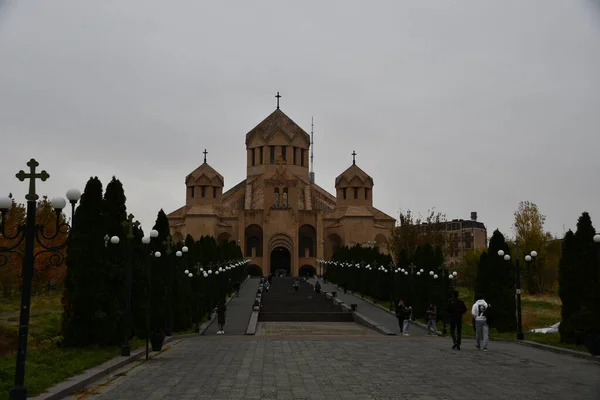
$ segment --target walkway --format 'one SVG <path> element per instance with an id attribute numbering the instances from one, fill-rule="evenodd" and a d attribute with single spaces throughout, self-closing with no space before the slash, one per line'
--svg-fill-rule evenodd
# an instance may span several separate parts
<path id="1" fill-rule="evenodd" d="M 358 400 L 445 399 L 459 400 L 550 399 L 572 400 L 598 399 L 600 394 L 600 363 L 557 354 L 510 343 L 492 342 L 487 353 L 477 350 L 471 343 L 459 352 L 451 349 L 448 342 L 426 337 L 411 337 L 400 339 L 390 336 L 326 338 L 306 337 L 301 338 L 254 336 L 224 336 L 199 336 L 182 340 L 147 362 L 142 360 L 112 374 L 73 399 L 102 400 L 238 400 L 267 399 Z"/>
<path id="2" fill-rule="evenodd" d="M 398 335 L 400 334 L 400 330 L 397 319 L 395 315 L 363 299 L 359 296 L 350 293 L 344 294 L 343 290 L 330 283 L 324 283 L 320 278 L 319 280 L 323 292 L 329 292 L 336 291 L 339 299 L 348 304 L 357 304 L 358 308 L 357 311 L 373 321 L 389 329 Z M 409 335 L 426 336 L 426 330 L 420 327 L 415 324 L 411 324 L 409 331 Z M 317 278 L 309 278 L 309 280 L 313 286 L 316 282 Z"/>
<path id="3" fill-rule="evenodd" d="M 245 335 L 249 320 L 252 312 L 252 308 L 256 295 L 257 290 L 260 282 L 260 278 L 251 278 L 240 288 L 240 298 L 234 297 L 227 306 L 225 331 L 227 335 Z M 216 319 L 203 334 L 208 335 L 216 335 L 218 329 L 218 325 Z"/>

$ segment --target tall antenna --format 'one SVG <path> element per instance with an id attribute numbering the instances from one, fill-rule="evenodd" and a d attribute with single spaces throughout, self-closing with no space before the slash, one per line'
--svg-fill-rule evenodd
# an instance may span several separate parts
<path id="1" fill-rule="evenodd" d="M 311 183 L 315 183 L 314 162 L 314 117 L 311 117 L 311 133 L 310 148 L 311 152 L 310 157 L 310 171 L 309 176 Z"/>

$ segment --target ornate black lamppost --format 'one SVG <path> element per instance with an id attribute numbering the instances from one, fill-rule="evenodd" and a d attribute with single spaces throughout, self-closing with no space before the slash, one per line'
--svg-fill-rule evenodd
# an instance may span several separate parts
<path id="1" fill-rule="evenodd" d="M 172 279 L 172 271 L 173 267 L 172 258 L 172 245 L 173 247 L 172 237 L 169 235 L 163 243 L 167 257 L 168 265 L 167 263 L 168 272 L 167 270 L 168 276 L 167 291 L 165 321 L 165 336 L 172 336 L 171 319 L 171 301 Z"/>
<path id="2" fill-rule="evenodd" d="M 37 201 L 39 197 L 36 191 L 36 178 L 45 181 L 51 176 L 45 171 L 35 172 L 39 164 L 35 159 L 31 159 L 27 164 L 30 170 L 28 174 L 22 170 L 15 175 L 21 182 L 29 178 L 29 191 L 25 197 L 27 201 L 26 220 L 25 225 L 19 225 L 14 236 L 6 235 L 5 228 L 6 216 L 13 203 L 12 198 L 0 198 L 0 234 L 8 241 L 13 243 L 5 247 L 0 247 L 0 267 L 6 265 L 9 259 L 4 253 L 18 254 L 22 259 L 22 286 L 18 346 L 14 386 L 10 389 L 9 400 L 26 400 L 27 392 L 24 382 L 30 310 L 32 278 L 33 280 L 35 258 L 42 254 L 52 254 L 49 260 L 52 265 L 59 267 L 65 258 L 60 251 L 68 245 L 67 239 L 63 244 L 56 246 L 47 246 L 45 242 L 56 238 L 61 234 L 67 233 L 71 226 L 61 220 L 62 211 L 66 205 L 66 201 L 62 198 L 54 198 L 51 203 L 56 212 L 55 234 L 48 236 L 44 233 L 45 226 L 36 224 Z M 76 189 L 70 189 L 66 195 L 72 206 L 72 221 L 74 218 L 75 206 L 82 194 Z M 24 241 L 25 245 L 24 253 L 22 254 L 16 250 Z M 35 242 L 44 249 L 34 253 Z"/>
<path id="3" fill-rule="evenodd" d="M 522 329 L 522 315 L 521 292 L 521 275 L 519 255 L 519 249 L 517 249 L 514 267 L 511 262 L 511 264 L 514 268 L 515 273 L 516 293 L 517 317 L 517 340 L 524 340 L 524 335 Z M 499 250 L 497 254 L 505 260 L 510 262 L 511 258 L 510 254 L 505 254 L 504 250 Z M 525 261 L 530 262 L 533 258 L 537 257 L 537 252 L 532 250 L 530 254 L 525 256 Z"/>
<path id="4" fill-rule="evenodd" d="M 196 312 L 195 333 L 199 333 L 200 321 L 201 316 L 202 312 L 201 307 L 201 293 L 202 279 L 208 278 L 208 273 L 202 268 L 200 262 L 191 267 L 195 273 L 197 283 L 196 296 Z M 194 273 L 190 272 L 188 269 L 183 272 L 190 278 L 194 278 Z"/>
<path id="5" fill-rule="evenodd" d="M 125 291 L 124 314 L 123 339 L 121 347 L 121 356 L 130 356 L 131 350 L 129 341 L 131 336 L 132 316 L 131 308 L 133 277 L 133 270 L 134 254 L 137 247 L 133 240 L 135 237 L 134 232 L 140 225 L 138 221 L 133 221 L 134 217 L 133 214 L 129 214 L 126 220 L 122 224 L 126 231 L 126 259 L 121 261 L 111 262 L 112 265 L 125 267 Z M 153 238 L 158 237 L 158 232 L 153 230 L 149 237 L 144 237 L 140 240 L 144 246 L 145 260 L 148 266 L 149 263 L 148 253 L 149 251 L 148 246 Z M 120 239 L 117 235 L 110 238 L 110 244 L 116 245 L 120 243 Z M 109 236 L 105 236 L 106 241 Z"/>

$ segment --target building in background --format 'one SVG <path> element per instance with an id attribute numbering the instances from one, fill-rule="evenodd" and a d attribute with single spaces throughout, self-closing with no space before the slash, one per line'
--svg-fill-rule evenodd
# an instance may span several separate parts
<path id="1" fill-rule="evenodd" d="M 469 220 L 455 219 L 445 222 L 442 227 L 446 241 L 445 250 L 445 257 L 447 266 L 453 266 L 460 263 L 465 252 L 473 250 L 483 249 L 487 248 L 487 230 L 485 226 L 482 222 L 477 221 L 477 212 L 471 212 L 471 217 Z"/>

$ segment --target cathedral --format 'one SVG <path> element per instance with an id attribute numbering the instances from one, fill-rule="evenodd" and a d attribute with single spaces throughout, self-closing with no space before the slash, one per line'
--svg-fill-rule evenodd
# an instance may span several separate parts
<path id="1" fill-rule="evenodd" d="M 308 273 L 321 273 L 317 260 L 330 258 L 339 247 L 347 245 L 377 246 L 381 252 L 388 252 L 388 240 L 396 219 L 373 207 L 373 179 L 356 164 L 354 151 L 352 164 L 335 179 L 335 197 L 314 183 L 314 173 L 309 171 L 309 151 L 312 137 L 281 111 L 278 104 L 277 109 L 246 134 L 247 178 L 223 193 L 224 177 L 207 163 L 205 150 L 203 163 L 186 177 L 185 205 L 168 215 L 172 237 L 179 242 L 189 233 L 196 241 L 203 235 L 212 235 L 219 241 L 236 240 L 249 260 L 249 273 L 263 274 L 284 272 L 295 276 Z"/>

